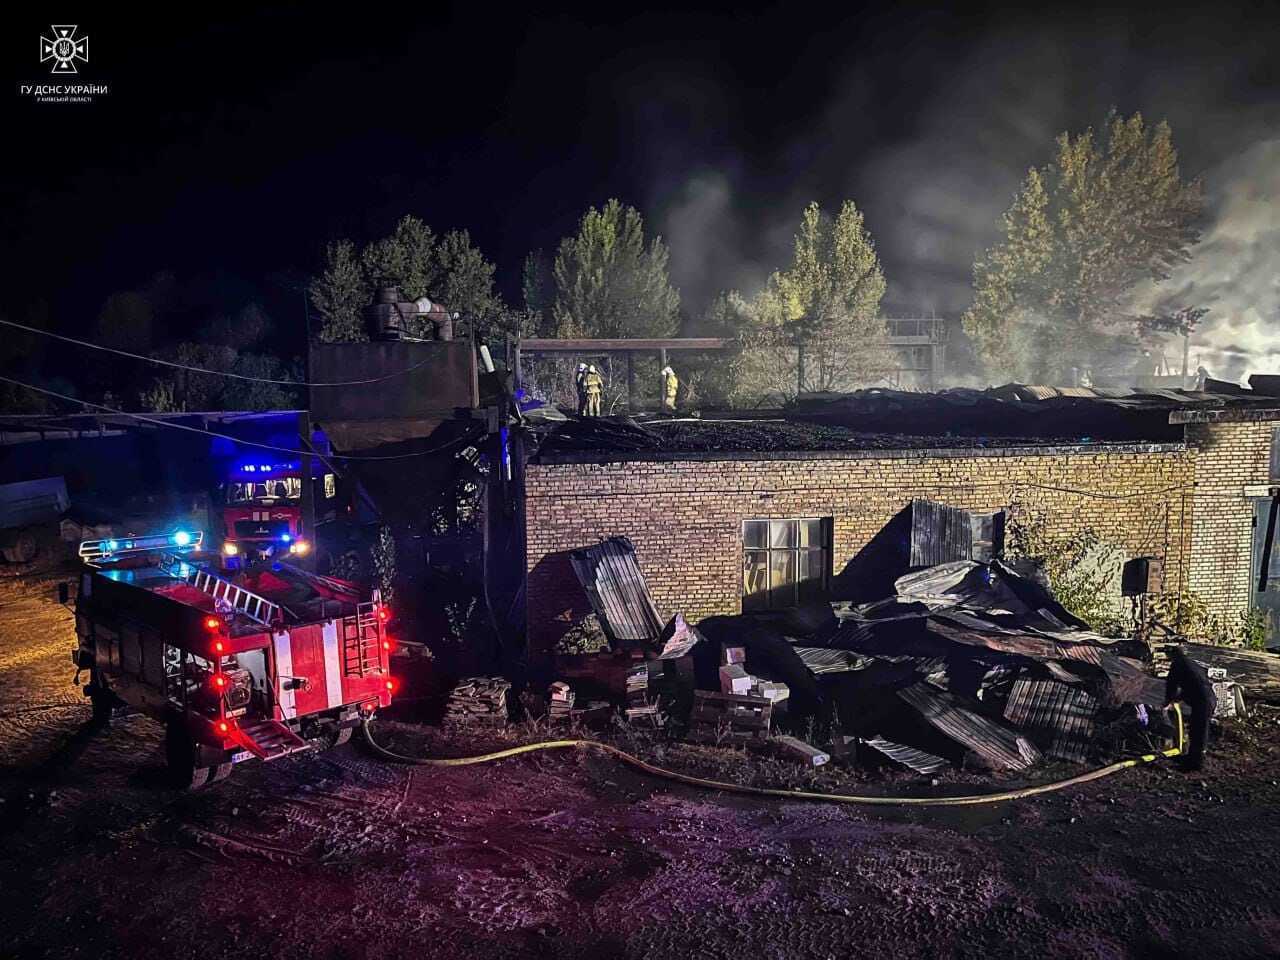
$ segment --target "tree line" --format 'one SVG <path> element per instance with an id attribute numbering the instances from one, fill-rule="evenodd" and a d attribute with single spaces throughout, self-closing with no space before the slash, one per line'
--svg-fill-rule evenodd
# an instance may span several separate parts
<path id="1" fill-rule="evenodd" d="M 800 212 L 789 261 L 771 273 L 757 291 L 725 290 L 697 315 L 686 314 L 668 273 L 668 249 L 662 237 L 647 234 L 641 212 L 615 199 L 586 211 L 575 230 L 550 253 L 533 250 L 523 262 L 519 303 L 508 303 L 495 288 L 496 269 L 463 228 L 439 234 L 418 216 L 404 215 L 389 235 L 359 245 L 348 239 L 328 244 L 320 273 L 294 289 L 308 299 L 311 338 L 324 342 L 368 339 L 364 312 L 380 282 L 396 283 L 406 299 L 430 298 L 461 314 L 480 341 L 496 345 L 508 337 L 590 338 L 712 336 L 729 338 L 733 348 L 714 357 L 681 357 L 688 402 L 742 406 L 788 401 L 800 390 L 836 392 L 874 383 L 893 367 L 880 308 L 887 283 L 863 213 L 851 199 L 829 212 L 813 202 Z M 1065 384 L 1088 374 L 1098 378 L 1129 373 L 1135 357 L 1171 335 L 1188 338 L 1207 311 L 1199 304 L 1163 302 L 1151 292 L 1193 254 L 1203 213 L 1203 184 L 1182 176 L 1169 125 L 1111 113 L 1099 132 L 1061 133 L 1047 163 L 1029 169 L 1001 222 L 998 242 L 978 255 L 973 268 L 973 300 L 958 324 L 973 346 L 980 379 Z M 102 304 L 92 335 L 105 345 L 199 367 L 276 380 L 303 380 L 296 334 L 284 335 L 257 299 L 194 311 L 176 277 L 161 273 L 141 289 L 115 292 Z M 180 371 L 138 372 L 126 364 L 90 364 L 72 392 L 146 410 L 265 409 L 294 406 L 302 400 L 297 388 Z M 526 373 L 544 394 L 563 400 L 571 378 L 554 363 Z M 32 370 L 27 339 L 0 343 L 0 370 Z M 3 386 L 0 402 L 8 410 L 45 410 L 48 404 L 16 387 Z M 1143 302 L 1163 304 L 1159 311 L 1138 309 Z"/>

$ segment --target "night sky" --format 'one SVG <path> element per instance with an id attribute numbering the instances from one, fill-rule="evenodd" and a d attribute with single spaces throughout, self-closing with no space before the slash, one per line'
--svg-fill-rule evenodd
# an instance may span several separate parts
<path id="1" fill-rule="evenodd" d="M 638 207 L 672 247 L 672 274 L 692 314 L 722 287 L 751 289 L 784 260 L 802 206 L 813 198 L 832 207 L 848 196 L 864 209 L 890 282 L 886 312 L 955 315 L 965 308 L 972 255 L 994 239 L 999 217 L 1028 165 L 1046 161 L 1057 131 L 1099 123 L 1110 106 L 1171 120 L 1186 171 L 1211 175 L 1280 131 L 1280 56 L 1273 4 L 1127 14 L 1073 7 L 1054 14 L 1006 8 L 802 7 L 703 13 L 654 6 L 626 17 L 615 7 L 594 4 L 590 13 L 514 13 L 499 5 L 473 3 L 414 12 L 365 4 L 328 8 L 295 6 L 235 14 L 57 14 L 92 39 L 78 81 L 110 84 L 110 93 L 89 105 L 34 103 L 16 93 L 19 83 L 50 82 L 36 46 L 49 21 L 10 16 L 6 31 L 6 147 L 3 154 L 4 281 L 0 309 L 18 317 L 35 296 L 49 300 L 57 329 L 84 329 L 106 295 L 166 269 L 224 290 L 227 300 L 257 295 L 278 315 L 303 308 L 299 282 L 316 268 L 326 241 L 345 235 L 361 242 L 387 231 L 404 212 L 418 214 L 439 231 L 464 226 L 498 267 L 501 291 L 516 300 L 521 260 L 532 247 L 552 250 L 588 206 L 615 196 Z"/>

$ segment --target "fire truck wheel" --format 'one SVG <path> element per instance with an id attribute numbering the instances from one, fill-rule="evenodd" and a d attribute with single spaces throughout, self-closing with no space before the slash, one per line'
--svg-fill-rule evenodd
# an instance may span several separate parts
<path id="1" fill-rule="evenodd" d="M 197 752 L 195 743 L 182 724 L 172 719 L 166 726 L 166 761 L 169 773 L 175 785 L 182 789 L 197 789 L 204 786 L 210 780 L 211 768 L 196 765 Z"/>
<path id="2" fill-rule="evenodd" d="M 340 746 L 350 741 L 355 728 L 351 727 L 346 727 L 339 730 L 329 738 L 331 747 Z"/>

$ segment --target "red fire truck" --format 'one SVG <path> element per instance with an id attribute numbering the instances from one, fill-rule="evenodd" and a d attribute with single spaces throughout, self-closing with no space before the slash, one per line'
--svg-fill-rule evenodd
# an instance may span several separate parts
<path id="1" fill-rule="evenodd" d="M 300 462 L 258 457 L 252 462 L 239 461 L 229 465 L 223 481 L 218 486 L 216 499 L 221 514 L 215 518 L 215 533 L 220 534 L 223 568 L 234 570 L 261 560 L 306 556 L 314 550 L 316 531 L 304 529 L 302 502 L 304 476 Z M 337 477 L 319 462 L 311 481 L 318 523 L 333 519 L 337 494 Z"/>
<path id="2" fill-rule="evenodd" d="M 388 671 L 392 643 L 384 628 L 390 614 L 375 591 L 371 600 L 362 599 L 355 584 L 314 574 L 280 561 L 247 570 L 232 581 L 197 563 L 191 550 L 175 549 L 174 536 L 89 542 L 80 547 L 86 566 L 80 577 L 75 609 L 78 645 L 73 654 L 78 673 L 89 672 L 84 692 L 92 701 L 95 721 L 106 722 L 117 707 L 131 707 L 165 723 L 167 762 L 179 784 L 194 788 L 227 777 L 235 763 L 255 758 L 270 761 L 303 750 L 344 743 L 363 717 L 390 703 L 395 684 Z M 182 535 L 187 546 L 199 548 L 200 538 Z M 159 552 L 152 540 L 166 541 Z"/>

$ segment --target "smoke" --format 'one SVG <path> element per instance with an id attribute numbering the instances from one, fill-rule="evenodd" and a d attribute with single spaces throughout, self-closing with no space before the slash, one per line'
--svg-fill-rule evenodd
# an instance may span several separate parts
<path id="1" fill-rule="evenodd" d="M 748 237 L 750 229 L 742 213 L 735 205 L 733 188 L 728 173 L 718 170 L 697 171 L 681 184 L 661 216 L 659 229 L 670 245 L 670 275 L 675 286 L 680 289 L 687 309 L 695 315 L 721 291 L 735 289 L 749 296 L 759 290 L 772 267 L 757 260 Z"/>
<path id="2" fill-rule="evenodd" d="M 1205 305 L 1211 310 L 1191 344 L 1192 367 L 1199 357 L 1214 376 L 1233 380 L 1255 370 L 1280 369 L 1277 198 L 1280 194 L 1280 150 L 1273 31 L 1259 29 L 1253 17 L 1219 10 L 1181 15 L 1153 28 L 1128 22 L 1123 16 L 1007 22 L 954 42 L 955 22 L 910 22 L 906 35 L 877 37 L 873 47 L 855 42 L 824 81 L 786 92 L 795 99 L 794 117 L 763 139 L 739 131 L 754 107 L 745 94 L 736 106 L 732 81 L 698 75 L 699 101 L 713 100 L 718 110 L 680 128 L 694 134 L 673 144 L 671 116 L 684 114 L 680 105 L 666 100 L 650 135 L 663 149 L 650 158 L 646 208 L 670 247 L 672 279 L 681 289 L 686 310 L 695 315 L 720 289 L 737 288 L 749 294 L 790 259 L 791 240 L 805 203 L 815 200 L 831 211 L 849 197 L 863 210 L 890 284 L 882 308 L 887 315 L 937 315 L 956 320 L 970 302 L 972 261 L 1000 238 L 1000 221 L 1028 168 L 1049 161 L 1058 132 L 1099 126 L 1110 108 L 1170 121 L 1185 176 L 1204 175 L 1209 223 L 1192 262 L 1139 299 L 1151 306 Z M 718 81 L 721 87 L 713 99 L 704 91 Z"/>
<path id="3" fill-rule="evenodd" d="M 1203 364 L 1216 379 L 1241 381 L 1253 373 L 1280 373 L 1280 138 L 1257 142 L 1205 174 L 1210 221 L 1190 262 L 1177 269 L 1167 282 L 1143 292 L 1139 299 L 1140 313 L 1170 312 L 1185 306 L 1203 306 L 1210 310 L 1190 339 L 1191 367 Z"/>

